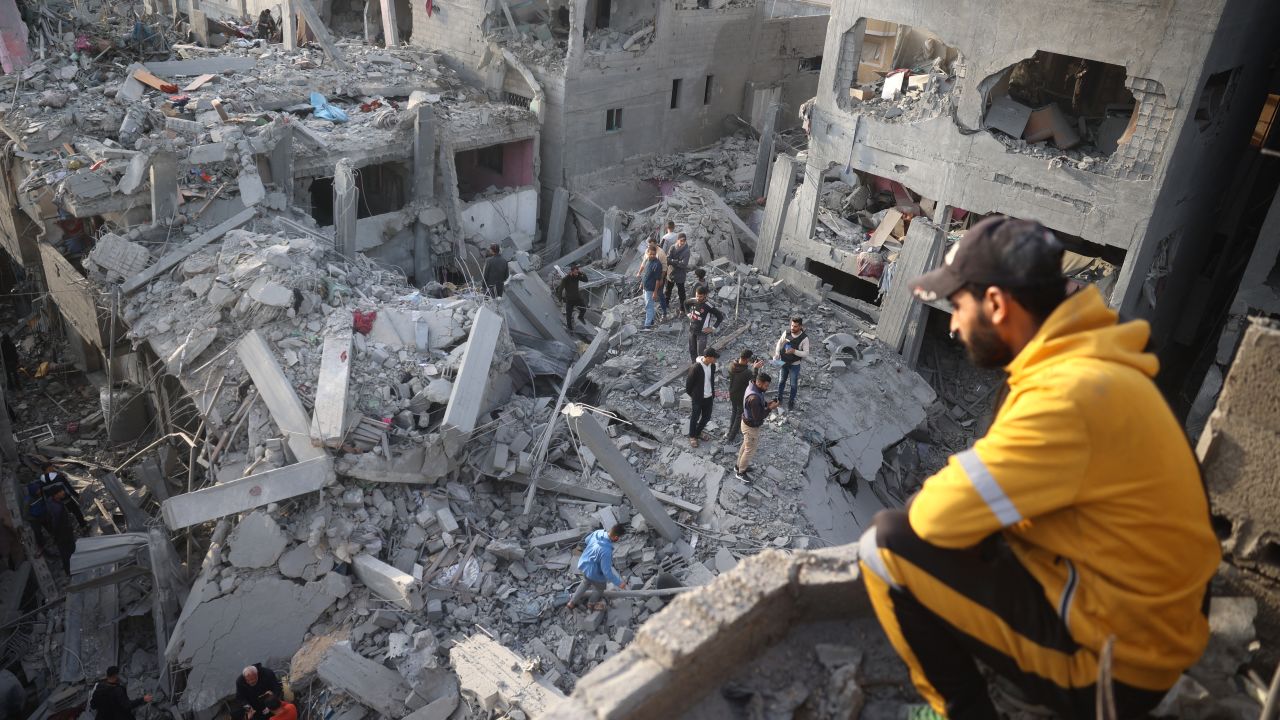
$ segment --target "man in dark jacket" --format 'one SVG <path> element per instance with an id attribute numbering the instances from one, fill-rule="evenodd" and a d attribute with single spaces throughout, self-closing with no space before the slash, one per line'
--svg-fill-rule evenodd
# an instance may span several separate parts
<path id="1" fill-rule="evenodd" d="M 62 489 L 66 495 L 63 505 L 75 516 L 82 530 L 87 527 L 87 522 L 78 501 L 78 495 L 66 475 L 61 472 L 51 463 L 47 463 L 42 466 L 43 471 L 39 478 L 39 482 L 43 494 L 51 497 L 56 489 Z"/>
<path id="2" fill-rule="evenodd" d="M 47 514 L 47 527 L 51 533 L 65 572 L 70 578 L 71 572 L 71 558 L 75 551 L 76 545 L 76 536 L 72 521 L 72 513 L 66 506 L 71 502 L 66 493 L 61 487 L 55 487 L 50 493 L 46 493 L 45 501 Z"/>
<path id="3" fill-rule="evenodd" d="M 581 271 L 577 263 L 572 263 L 565 277 L 561 281 L 557 288 L 556 293 L 565 303 L 565 314 L 567 326 L 570 332 L 574 331 L 573 311 L 577 308 L 579 320 L 585 322 L 586 303 L 581 294 L 580 285 L 585 276 Z"/>
<path id="4" fill-rule="evenodd" d="M 482 276 L 486 291 L 495 297 L 502 297 L 504 291 L 505 283 L 509 276 L 509 267 L 508 262 L 501 254 L 499 245 L 491 244 L 489 250 L 489 256 L 483 267 Z"/>
<path id="5" fill-rule="evenodd" d="M 267 703 L 274 698 L 278 699 L 283 697 L 283 690 L 281 682 L 273 671 L 259 663 L 244 668 L 236 683 L 236 696 L 239 703 L 252 711 L 252 718 L 267 718 L 273 715 Z"/>
<path id="6" fill-rule="evenodd" d="M 658 306 L 663 275 L 665 271 L 662 263 L 658 257 L 656 246 L 651 246 L 647 249 L 645 259 L 637 275 L 641 280 L 641 287 L 645 300 L 645 316 L 644 327 L 648 328 L 653 326 Z"/>
<path id="7" fill-rule="evenodd" d="M 750 482 L 751 478 L 748 474 L 749 464 L 757 449 L 761 429 L 769 413 L 778 406 L 778 401 L 767 401 L 766 396 L 772 378 L 766 372 L 758 372 L 749 385 L 744 397 L 741 424 L 742 441 L 735 465 L 737 477 L 744 482 Z"/>
<path id="8" fill-rule="evenodd" d="M 89 705 L 96 713 L 97 720 L 134 720 L 134 709 L 138 706 L 152 702 L 152 695 L 144 694 L 140 699 L 129 700 L 126 686 L 119 677 L 119 668 L 115 666 L 107 667 L 105 679 L 96 683 L 92 693 Z"/>
<path id="9" fill-rule="evenodd" d="M 708 302 L 708 291 L 705 285 L 700 285 L 696 288 L 694 300 L 690 301 L 686 306 L 690 332 L 689 347 L 691 362 L 697 362 L 697 358 L 703 354 L 706 348 L 710 337 L 724 320 L 724 314 Z"/>
<path id="10" fill-rule="evenodd" d="M 666 249 L 669 281 L 665 289 L 665 299 L 669 305 L 673 288 L 678 290 L 679 308 L 686 308 L 686 283 L 691 250 L 684 232 L 677 235 L 673 244 Z"/>
<path id="11" fill-rule="evenodd" d="M 9 334 L 5 333 L 0 336 L 0 356 L 2 356 L 8 389 L 18 393 L 20 388 L 19 381 L 19 376 L 20 363 L 17 348 Z"/>
<path id="12" fill-rule="evenodd" d="M 711 417 L 715 388 L 716 361 L 720 353 L 714 348 L 707 348 L 703 354 L 690 368 L 686 377 L 686 392 L 692 402 L 689 426 L 689 439 L 691 447 L 698 447 L 700 440 L 710 439 L 702 433 Z"/>
<path id="13" fill-rule="evenodd" d="M 731 442 L 737 439 L 740 433 L 740 422 L 742 417 L 744 397 L 749 385 L 763 365 L 763 360 L 755 358 L 753 352 L 749 349 L 744 349 L 739 358 L 734 360 L 728 368 L 729 384 L 729 395 L 732 411 L 731 420 L 725 438 L 725 442 Z"/>

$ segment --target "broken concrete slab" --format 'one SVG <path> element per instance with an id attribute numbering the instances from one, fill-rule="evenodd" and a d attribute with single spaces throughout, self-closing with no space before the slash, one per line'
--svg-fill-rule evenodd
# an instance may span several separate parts
<path id="1" fill-rule="evenodd" d="M 249 168 L 244 170 L 238 175 L 237 180 L 241 201 L 246 207 L 253 207 L 266 198 L 266 190 L 261 178 L 256 169 Z"/>
<path id="2" fill-rule="evenodd" d="M 362 553 L 353 559 L 352 566 L 357 578 L 372 591 L 380 597 L 406 610 L 413 610 L 417 597 L 414 591 L 417 583 L 412 576 L 366 553 Z"/>
<path id="3" fill-rule="evenodd" d="M 477 633 L 450 649 L 450 657 L 463 692 L 474 698 L 477 704 L 487 712 L 502 708 L 508 711 L 519 709 L 531 718 L 540 717 L 563 699 L 564 695 L 550 683 L 524 670 L 525 660 L 485 635 Z"/>
<path id="4" fill-rule="evenodd" d="M 412 689 L 398 672 L 360 655 L 346 642 L 332 644 L 317 667 L 318 677 L 331 688 L 345 693 L 376 712 L 382 717 L 403 718 L 409 711 L 403 702 Z"/>
<path id="5" fill-rule="evenodd" d="M 680 529 L 661 506 L 646 482 L 631 465 L 593 415 L 582 405 L 572 403 L 565 406 L 564 413 L 567 420 L 582 441 L 594 454 L 613 480 L 631 501 L 633 507 L 637 509 L 663 538 L 671 542 L 681 539 Z"/>
<path id="6" fill-rule="evenodd" d="M 253 329 L 241 339 L 237 346 L 238 356 L 253 380 L 254 384 L 280 430 L 284 433 L 290 448 L 299 462 L 328 456 L 324 449 L 313 447 L 310 438 L 310 421 L 292 385 L 259 332 Z"/>
<path id="7" fill-rule="evenodd" d="M 151 257 L 150 253 L 144 246 L 127 240 L 113 233 L 105 233 L 98 240 L 89 256 L 89 260 L 103 270 L 123 278 L 131 277 L 142 271 L 150 261 Z"/>
<path id="8" fill-rule="evenodd" d="M 516 307 L 542 334 L 544 338 L 561 342 L 570 347 L 574 347 L 576 343 L 564 325 L 562 313 L 556 305 L 550 289 L 540 276 L 535 273 L 513 275 L 508 280 L 503 297 L 509 297 Z"/>
<path id="9" fill-rule="evenodd" d="M 152 73 L 164 77 L 193 77 L 207 74 L 218 75 L 226 73 L 239 73 L 252 70 L 257 66 L 256 57 L 241 57 L 228 55 L 198 59 L 151 62 L 146 63 L 145 68 Z"/>
<path id="10" fill-rule="evenodd" d="M 122 287 L 123 294 L 128 295 L 146 285 L 207 245 L 219 239 L 228 232 L 245 224 L 256 215 L 256 210 L 249 208 L 239 213 L 193 239 L 178 249 L 163 256 L 153 265 L 124 283 Z"/>
<path id="11" fill-rule="evenodd" d="M 136 193 L 147 178 L 151 160 L 150 155 L 142 152 L 132 157 L 116 188 L 117 192 L 129 195 Z"/>
<path id="12" fill-rule="evenodd" d="M 167 526 L 173 531 L 319 490 L 336 479 L 332 459 L 326 454 L 320 457 L 172 497 L 162 503 L 161 514 Z"/>
<path id="13" fill-rule="evenodd" d="M 347 327 L 340 331 L 327 333 L 324 338 L 321 363 L 311 425 L 311 437 L 314 443 L 331 448 L 339 448 L 346 433 L 346 413 L 353 338 L 351 329 Z"/>
<path id="14" fill-rule="evenodd" d="M 489 384 L 489 373 L 495 350 L 502 333 L 504 322 L 502 316 L 485 306 L 477 312 L 462 360 L 441 425 L 446 426 L 463 433 L 470 433 L 475 427 Z"/>
<path id="15" fill-rule="evenodd" d="M 229 561 L 235 566 L 241 568 L 262 568 L 274 565 L 288 543 L 288 537 L 272 517 L 263 511 L 254 511 L 239 522 L 228 541 L 230 546 Z"/>

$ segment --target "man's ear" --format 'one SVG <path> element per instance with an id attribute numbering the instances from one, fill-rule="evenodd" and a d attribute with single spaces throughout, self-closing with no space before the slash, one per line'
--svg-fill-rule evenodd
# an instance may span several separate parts
<path id="1" fill-rule="evenodd" d="M 1001 288 L 994 286 L 989 286 L 984 293 L 983 301 L 984 309 L 988 314 L 993 324 L 1001 324 L 1009 318 L 1011 296 Z"/>

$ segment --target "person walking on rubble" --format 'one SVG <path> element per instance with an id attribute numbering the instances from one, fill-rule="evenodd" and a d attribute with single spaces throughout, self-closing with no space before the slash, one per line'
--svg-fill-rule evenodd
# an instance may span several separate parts
<path id="1" fill-rule="evenodd" d="M 8 333 L 2 333 L 0 337 L 0 357 L 3 361 L 6 381 L 8 389 L 18 394 L 20 387 L 20 361 L 16 345 Z"/>
<path id="2" fill-rule="evenodd" d="M 691 398 L 691 413 L 689 423 L 688 437 L 691 447 L 698 447 L 701 440 L 710 440 L 703 432 L 712 415 L 715 389 L 716 362 L 720 353 L 714 348 L 707 348 L 703 355 L 691 365 L 686 375 L 686 394 Z"/>
<path id="3" fill-rule="evenodd" d="M 145 693 L 141 698 L 131 700 L 128 695 L 127 688 L 121 679 L 118 666 L 109 666 L 106 671 L 106 677 L 95 684 L 90 697 L 89 708 L 95 711 L 97 720 L 134 720 L 134 708 L 153 702 L 153 696 Z"/>
<path id="4" fill-rule="evenodd" d="M 791 380 L 791 390 L 788 403 L 788 410 L 794 410 L 801 364 L 809 353 L 810 343 L 801 317 L 795 316 L 790 319 L 789 328 L 782 333 L 775 346 L 775 357 L 782 362 L 781 375 L 777 398 L 780 404 L 786 391 L 789 376 Z"/>
<path id="5" fill-rule="evenodd" d="M 76 518 L 81 529 L 87 528 L 87 522 L 79 503 L 77 494 L 66 476 L 62 473 L 52 463 L 47 463 L 42 466 L 43 471 L 38 480 L 42 492 L 48 496 L 57 488 L 63 489 L 66 495 L 65 506 Z"/>
<path id="6" fill-rule="evenodd" d="M 645 300 L 645 316 L 644 327 L 649 328 L 653 326 L 655 318 L 664 270 L 662 265 L 657 256 L 657 247 L 652 245 L 647 248 L 645 260 L 637 274 L 641 279 L 641 286 Z"/>
<path id="7" fill-rule="evenodd" d="M 975 225 L 948 252 L 943 265 L 913 281 L 912 290 L 921 301 L 949 300 L 954 310 L 950 325 L 976 366 L 1005 370 L 1009 389 L 988 433 L 931 477 L 904 510 L 881 510 L 860 541 L 859 556 L 866 590 L 888 638 L 909 667 L 912 680 L 929 707 L 916 707 L 914 715 L 962 719 L 998 717 L 976 660 L 1011 681 L 1026 697 L 1065 717 L 1095 717 L 1099 660 L 1105 644 L 1114 643 L 1110 669 L 1117 717 L 1144 717 L 1200 656 L 1208 641 L 1208 585 L 1220 561 L 1220 547 L 1211 525 L 1206 490 L 1184 432 L 1153 381 L 1159 361 L 1144 349 L 1151 335 L 1147 321 L 1120 322 L 1094 285 L 1068 296 L 1061 270 L 1063 246 L 1048 229 L 1034 222 L 995 216 Z"/>
<path id="8" fill-rule="evenodd" d="M 744 349 L 738 358 L 731 362 L 728 369 L 729 383 L 729 395 L 732 413 L 725 439 L 727 443 L 735 441 L 739 436 L 745 396 L 749 386 L 763 366 L 763 360 L 755 358 L 753 351 L 749 349 Z"/>
<path id="9" fill-rule="evenodd" d="M 47 528 L 50 532 L 59 555 L 64 572 L 70 577 L 71 573 L 71 560 L 76 548 L 76 534 L 71 520 L 72 514 L 68 506 L 71 502 L 62 486 L 56 486 L 52 490 L 44 492 L 47 517 Z"/>
<path id="10" fill-rule="evenodd" d="M 268 704 L 272 699 L 283 699 L 283 686 L 275 672 L 260 663 L 245 667 L 235 682 L 237 702 L 246 708 L 247 718 L 269 718 L 272 714 Z"/>
<path id="11" fill-rule="evenodd" d="M 724 314 L 709 303 L 707 299 L 708 291 L 705 285 L 699 285 L 695 290 L 694 299 L 686 304 L 689 331 L 690 335 L 689 342 L 690 363 L 697 362 L 698 358 L 702 356 L 707 346 L 710 337 L 724 320 Z"/>
<path id="12" fill-rule="evenodd" d="M 556 291 L 557 296 L 565 303 L 565 315 L 567 328 L 572 333 L 574 329 L 573 313 L 576 307 L 579 320 L 585 322 L 585 316 L 587 305 L 581 294 L 580 285 L 585 277 L 577 263 L 572 263 L 568 272 L 558 285 Z"/>
<path id="13" fill-rule="evenodd" d="M 663 250 L 669 253 L 671 248 L 673 247 L 678 237 L 676 230 L 676 225 L 674 221 L 668 220 L 665 226 L 666 231 L 661 238 L 660 243 Z"/>
<path id="14" fill-rule="evenodd" d="M 778 400 L 768 401 L 766 397 L 772 377 L 762 371 L 757 373 L 748 386 L 743 401 L 743 409 L 740 425 L 742 441 L 735 464 L 736 476 L 744 482 L 750 482 L 751 478 L 749 474 L 750 462 L 756 452 L 762 427 L 769 413 L 779 405 Z"/>
<path id="15" fill-rule="evenodd" d="M 593 591 L 587 606 L 593 610 L 604 610 L 606 605 L 603 601 L 603 594 L 610 581 L 620 589 L 626 589 L 627 585 L 618 575 L 612 565 L 614 545 L 625 533 L 625 526 L 616 523 L 607 532 L 602 529 L 594 531 L 586 537 L 584 551 L 578 561 L 577 566 L 584 576 L 567 605 L 568 610 L 575 609 L 589 587 Z"/>
<path id="16" fill-rule="evenodd" d="M 498 244 L 491 244 L 489 248 L 489 255 L 484 264 L 482 272 L 482 278 L 486 291 L 494 297 L 500 299 L 503 295 L 506 282 L 510 274 L 509 263 L 502 255 Z"/>
<path id="17" fill-rule="evenodd" d="M 679 308 L 685 308 L 687 303 L 685 288 L 691 251 L 685 233 L 679 233 L 674 242 L 667 251 L 668 279 L 664 296 L 664 305 L 669 306 L 673 288 L 678 290 Z"/>

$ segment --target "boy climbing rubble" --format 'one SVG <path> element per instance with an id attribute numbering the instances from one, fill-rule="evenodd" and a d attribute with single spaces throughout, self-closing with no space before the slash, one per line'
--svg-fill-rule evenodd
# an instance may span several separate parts
<path id="1" fill-rule="evenodd" d="M 602 598 L 608 583 L 612 582 L 621 589 L 626 589 L 626 585 L 612 567 L 613 545 L 625 534 L 625 526 L 616 523 L 607 532 L 603 529 L 595 531 L 587 536 L 585 543 L 586 547 L 579 559 L 577 565 L 584 577 L 567 605 L 570 610 L 575 609 L 589 587 L 593 590 L 588 604 L 589 608 L 595 610 L 604 610 L 606 606 Z"/>

